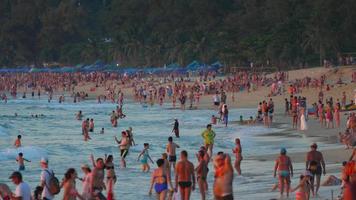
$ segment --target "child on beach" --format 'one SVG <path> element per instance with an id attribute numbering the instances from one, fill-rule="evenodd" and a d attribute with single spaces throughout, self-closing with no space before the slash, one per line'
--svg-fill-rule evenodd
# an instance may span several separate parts
<path id="1" fill-rule="evenodd" d="M 25 168 L 24 161 L 31 162 L 31 161 L 26 159 L 26 158 L 23 157 L 23 153 L 19 153 L 17 158 L 16 159 L 16 160 L 19 165 L 19 169 L 17 170 L 21 171 L 25 170 Z"/>
<path id="2" fill-rule="evenodd" d="M 148 148 L 149 150 L 149 145 L 148 143 L 144 143 L 144 148 L 139 155 L 137 161 L 141 160 L 142 167 L 142 171 L 145 172 L 149 172 L 150 168 L 149 164 L 148 163 L 148 158 L 152 163 L 153 165 L 154 163 L 150 156 L 149 155 Z M 140 160 L 141 156 L 142 156 L 142 159 Z"/>

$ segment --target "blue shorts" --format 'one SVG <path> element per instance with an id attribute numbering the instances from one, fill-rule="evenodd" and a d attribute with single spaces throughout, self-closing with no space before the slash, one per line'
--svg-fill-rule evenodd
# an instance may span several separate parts
<path id="1" fill-rule="evenodd" d="M 24 171 L 25 170 L 25 166 L 24 165 L 20 165 L 18 170 L 20 171 Z"/>

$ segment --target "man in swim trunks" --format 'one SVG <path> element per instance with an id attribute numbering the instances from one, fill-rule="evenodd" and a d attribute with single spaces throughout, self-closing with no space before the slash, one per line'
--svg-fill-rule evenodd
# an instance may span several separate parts
<path id="1" fill-rule="evenodd" d="M 26 158 L 23 157 L 23 153 L 19 153 L 17 158 L 16 159 L 17 163 L 18 161 L 19 169 L 17 170 L 21 171 L 25 170 L 25 168 L 24 161 L 31 162 L 31 161 L 26 159 Z"/>
<path id="2" fill-rule="evenodd" d="M 219 152 L 217 156 L 216 156 L 214 160 L 215 174 L 215 178 L 214 182 L 213 189 L 215 200 L 233 200 L 233 188 L 232 184 L 233 180 L 233 169 L 230 156 L 227 154 L 222 153 L 224 152 Z"/>
<path id="3" fill-rule="evenodd" d="M 130 145 L 130 140 L 126 132 L 124 131 L 122 131 L 122 137 L 120 141 L 118 140 L 116 136 L 115 135 L 115 140 L 119 145 L 121 157 L 121 166 L 125 168 L 126 168 L 126 163 L 125 159 L 128 153 L 128 152 Z"/>
<path id="4" fill-rule="evenodd" d="M 195 183 L 194 166 L 188 159 L 188 155 L 187 151 L 183 150 L 180 155 L 180 160 L 177 164 L 176 166 L 175 185 L 176 192 L 179 184 L 179 188 L 181 196 L 181 200 L 190 200 L 190 196 L 192 189 L 194 192 L 195 188 Z"/>
<path id="5" fill-rule="evenodd" d="M 320 185 L 321 174 L 323 173 L 324 175 L 326 174 L 325 165 L 325 164 L 322 153 L 318 151 L 317 150 L 317 145 L 318 144 L 314 143 L 309 147 L 311 147 L 311 151 L 308 152 L 306 156 L 306 169 L 310 171 L 313 175 L 312 180 L 311 178 L 312 186 L 312 191 L 314 196 L 316 196 L 318 192 Z M 314 180 L 316 176 L 316 188 L 314 191 Z"/>
<path id="6" fill-rule="evenodd" d="M 171 172 L 171 169 L 172 165 L 174 170 L 176 166 L 175 166 L 177 158 L 176 157 L 176 149 L 179 148 L 180 148 L 180 146 L 173 142 L 173 138 L 171 137 L 168 138 L 168 143 L 166 147 L 166 151 L 169 157 L 168 156 L 169 162 L 169 168 Z"/>
<path id="7" fill-rule="evenodd" d="M 212 130 L 212 126 L 213 125 L 209 124 L 207 125 L 207 129 L 202 132 L 201 136 L 202 136 L 204 140 L 204 144 L 210 157 L 213 153 L 213 151 L 214 139 L 216 135 L 214 131 Z"/>
<path id="8" fill-rule="evenodd" d="M 290 177 L 294 176 L 293 175 L 293 168 L 292 163 L 290 157 L 286 156 L 287 151 L 286 150 L 285 148 L 282 148 L 280 152 L 280 156 L 276 159 L 276 161 L 274 169 L 274 177 L 276 177 L 276 173 L 278 169 L 279 184 L 280 186 L 280 194 L 282 198 L 284 191 L 284 187 L 286 183 L 287 198 L 288 197 L 289 197 L 290 184 L 291 182 Z"/>

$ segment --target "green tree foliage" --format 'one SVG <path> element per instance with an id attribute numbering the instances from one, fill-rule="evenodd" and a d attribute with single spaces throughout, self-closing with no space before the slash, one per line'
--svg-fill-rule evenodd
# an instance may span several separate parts
<path id="1" fill-rule="evenodd" d="M 0 0 L 0 66 L 8 66 L 33 64 L 39 66 L 43 63 L 59 62 L 65 64 L 90 63 L 99 59 L 109 63 L 113 62 L 125 65 L 153 65 L 158 66 L 175 62 L 184 65 L 192 61 L 197 60 L 208 63 L 218 60 L 230 65 L 242 65 L 249 62 L 264 63 L 268 60 L 273 64 L 278 66 L 297 65 L 303 62 L 311 64 L 319 64 L 324 58 L 335 59 L 339 53 L 355 51 L 356 45 L 356 1 L 351 0 L 225 0 L 82 0 Z"/>

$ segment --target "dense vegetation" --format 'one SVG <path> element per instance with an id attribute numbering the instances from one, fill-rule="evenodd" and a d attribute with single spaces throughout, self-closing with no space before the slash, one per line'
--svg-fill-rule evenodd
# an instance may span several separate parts
<path id="1" fill-rule="evenodd" d="M 10 66 L 28 64 L 34 64 L 38 66 L 47 63 L 57 62 L 66 64 L 89 63 L 99 59 L 109 63 L 118 62 L 124 65 L 152 65 L 159 66 L 175 62 L 184 65 L 193 60 L 197 60 L 208 63 L 219 60 L 227 64 L 240 65 L 252 61 L 256 63 L 264 63 L 268 60 L 275 65 L 298 65 L 303 62 L 311 64 L 318 64 L 322 58 L 335 59 L 339 53 L 355 51 L 356 45 L 356 0 L 350 0 L 165 0 L 0 0 L 0 66 Z"/>

